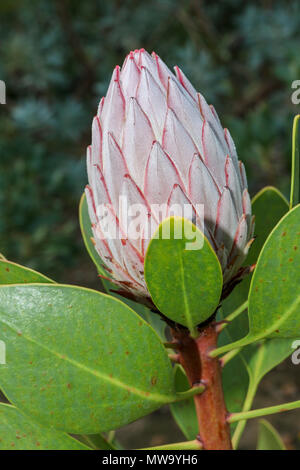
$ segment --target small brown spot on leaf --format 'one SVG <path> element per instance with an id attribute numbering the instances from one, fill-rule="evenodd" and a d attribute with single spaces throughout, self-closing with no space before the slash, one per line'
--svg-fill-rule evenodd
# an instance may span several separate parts
<path id="1" fill-rule="evenodd" d="M 156 385 L 157 381 L 157 377 L 155 376 L 154 375 L 151 379 L 151 383 L 153 386 Z"/>
<path id="2" fill-rule="evenodd" d="M 285 237 L 286 235 L 286 231 L 282 233 L 282 237 Z"/>

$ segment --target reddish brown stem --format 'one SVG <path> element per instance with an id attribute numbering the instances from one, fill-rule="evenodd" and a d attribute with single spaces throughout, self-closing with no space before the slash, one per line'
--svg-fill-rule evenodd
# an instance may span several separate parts
<path id="1" fill-rule="evenodd" d="M 199 437 L 203 445 L 203 448 L 207 450 L 228 450 L 232 449 L 229 424 L 227 422 L 227 412 L 223 394 L 221 374 L 221 366 L 218 358 L 209 358 L 209 352 L 216 347 L 217 341 L 217 333 L 215 325 L 211 324 L 202 328 L 198 337 L 195 339 L 190 336 L 187 330 L 172 330 L 173 337 L 178 343 L 178 348 L 179 360 L 185 371 L 191 386 L 203 383 L 206 388 L 204 392 L 194 397 L 195 405 L 199 427 Z"/>

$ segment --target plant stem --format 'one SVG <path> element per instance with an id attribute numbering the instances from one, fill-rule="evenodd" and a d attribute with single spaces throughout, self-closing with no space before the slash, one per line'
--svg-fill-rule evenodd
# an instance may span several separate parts
<path id="1" fill-rule="evenodd" d="M 222 331 L 225 327 L 226 329 L 227 324 L 234 320 L 235 318 L 245 311 L 248 307 L 248 300 L 247 300 L 242 304 L 230 314 L 226 317 L 224 319 L 225 323 L 224 323 L 219 326 L 218 327 L 218 333 Z"/>
<path id="2" fill-rule="evenodd" d="M 231 360 L 240 352 L 241 348 L 237 348 L 230 351 L 220 358 L 220 361 L 223 368 L 230 360 Z"/>
<path id="3" fill-rule="evenodd" d="M 283 404 L 250 411 L 231 414 L 228 419 L 228 422 L 231 423 L 242 420 L 250 419 L 259 417 L 273 414 L 300 408 L 300 400 L 292 402 Z"/>
<path id="4" fill-rule="evenodd" d="M 256 386 L 252 384 L 251 380 L 250 380 L 247 394 L 244 402 L 242 412 L 246 412 L 250 410 L 257 390 Z M 242 420 L 238 422 L 238 423 L 232 437 L 232 444 L 234 449 L 237 449 L 242 435 L 244 430 L 247 423 L 247 420 Z"/>
<path id="5" fill-rule="evenodd" d="M 192 338 L 189 334 L 187 330 L 180 329 L 173 329 L 172 334 L 174 339 L 178 344 L 178 351 L 180 363 L 186 372 L 191 388 L 201 384 L 205 385 L 205 390 L 200 394 L 195 395 L 194 398 L 199 427 L 199 438 L 205 450 L 228 450 L 232 449 L 229 425 L 227 421 L 227 412 L 223 394 L 221 375 L 221 368 L 219 359 L 210 357 L 209 352 L 216 347 L 218 333 L 216 325 L 210 324 L 205 326 L 200 329 L 198 338 Z"/>
<path id="6" fill-rule="evenodd" d="M 160 446 L 144 448 L 137 450 L 201 450 L 202 448 L 202 444 L 197 440 L 192 440 L 194 441 L 179 442 Z"/>

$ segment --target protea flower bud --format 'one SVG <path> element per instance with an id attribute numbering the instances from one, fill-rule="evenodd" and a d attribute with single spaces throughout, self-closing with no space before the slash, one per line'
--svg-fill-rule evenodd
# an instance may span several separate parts
<path id="1" fill-rule="evenodd" d="M 249 197 L 244 166 L 238 159 L 234 143 L 227 129 L 223 130 L 215 109 L 207 104 L 203 96 L 197 92 L 180 69 L 176 65 L 174 75 L 156 54 L 150 55 L 143 49 L 130 52 L 122 67 L 115 67 L 106 97 L 101 99 L 92 127 L 92 142 L 87 151 L 88 184 L 86 194 L 96 249 L 106 268 L 125 295 L 145 302 L 150 299 L 144 279 L 144 258 L 149 239 L 149 225 L 151 237 L 161 221 L 170 215 L 170 208 L 187 205 L 192 208 L 190 217 L 205 233 L 221 263 L 225 285 L 236 275 L 246 255 L 252 236 L 251 203 Z M 139 217 L 139 237 L 125 231 L 130 216 L 121 209 L 120 195 L 126 199 L 127 207 L 137 204 L 145 208 L 144 215 Z M 204 204 L 204 228 L 195 207 L 200 204 Z M 117 230 L 122 236 L 111 236 Z M 157 211 L 157 205 L 163 206 L 163 210 Z M 108 225 L 110 233 L 108 234 L 104 224 Z M 107 209 L 103 218 L 103 207 Z"/>

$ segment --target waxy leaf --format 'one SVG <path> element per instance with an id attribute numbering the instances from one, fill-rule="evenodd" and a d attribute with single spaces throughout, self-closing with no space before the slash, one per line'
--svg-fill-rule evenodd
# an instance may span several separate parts
<path id="1" fill-rule="evenodd" d="M 267 240 L 261 253 L 252 279 L 249 296 L 249 312 L 250 330 L 249 334 L 251 337 L 262 338 L 266 337 L 289 338 L 298 337 L 300 326 L 300 214 L 300 205 L 298 205 L 285 216 L 280 221 Z"/>
<path id="2" fill-rule="evenodd" d="M 234 348 L 244 346 L 264 338 L 291 338 L 298 337 L 300 326 L 300 234 L 299 226 L 300 216 L 300 204 L 284 216 L 270 234 L 260 254 L 250 287 L 249 300 L 249 333 L 245 338 L 215 350 L 212 355 L 220 354 Z"/>
<path id="3" fill-rule="evenodd" d="M 117 448 L 113 443 L 109 442 L 107 438 L 103 435 L 99 433 L 97 434 L 92 434 L 88 435 L 84 434 L 78 435 L 76 437 L 79 441 L 86 445 L 90 448 L 94 450 L 116 450 Z"/>
<path id="4" fill-rule="evenodd" d="M 123 303 L 107 295 L 83 288 L 59 285 L 30 284 L 0 287 L 0 312 L 1 338 L 6 344 L 6 365 L 1 365 L 0 386 L 10 402 L 42 424 L 68 432 L 80 434 L 92 434 L 117 428 L 151 412 L 165 403 L 170 403 L 174 398 L 172 367 L 164 347 L 152 328 Z"/>
<path id="5" fill-rule="evenodd" d="M 50 283 L 55 282 L 50 279 L 42 274 L 29 268 L 20 265 L 15 263 L 4 260 L 0 260 L 0 284 L 6 284 L 29 283 Z"/>
<path id="6" fill-rule="evenodd" d="M 269 186 L 264 188 L 255 195 L 252 200 L 252 212 L 255 217 L 255 239 L 250 248 L 249 253 L 245 261 L 244 265 L 251 265 L 256 263 L 260 252 L 269 234 L 275 226 L 288 210 L 289 206 L 288 202 L 281 192 L 274 187 Z M 229 314 L 247 300 L 252 275 L 249 274 L 222 304 L 225 315 Z"/>
<path id="7" fill-rule="evenodd" d="M 0 450 L 88 450 L 89 448 L 80 442 L 62 432 L 40 426 L 32 421 L 13 406 L 1 403 L 0 406 Z"/>
<path id="8" fill-rule="evenodd" d="M 219 303 L 222 287 L 222 274 L 221 267 L 215 253 L 210 244 L 204 236 L 190 221 L 177 217 L 173 217 L 164 220 L 151 240 L 146 254 L 145 265 L 145 279 L 154 304 L 162 313 L 170 319 L 189 328 L 194 333 L 194 327 L 205 320 L 213 314 Z"/>
<path id="9" fill-rule="evenodd" d="M 255 216 L 255 234 L 256 238 L 249 251 L 249 254 L 246 260 L 247 264 L 251 264 L 256 263 L 262 248 L 268 236 L 279 221 L 287 212 L 289 208 L 288 202 L 281 192 L 274 187 L 270 186 L 267 186 L 257 193 L 252 200 L 252 212 Z"/>
<path id="10" fill-rule="evenodd" d="M 257 450 L 286 450 L 284 443 L 282 441 L 280 436 L 273 426 L 267 421 L 263 419 L 259 421 L 259 430 L 258 437 Z"/>
<path id="11" fill-rule="evenodd" d="M 300 202 L 300 189 L 299 185 L 300 177 L 300 150 L 299 135 L 300 117 L 299 113 L 294 119 L 293 125 L 292 140 L 292 161 L 291 180 L 290 203 L 290 209 L 296 205 Z"/>
<path id="12" fill-rule="evenodd" d="M 268 339 L 258 344 L 252 344 L 248 346 L 241 351 L 241 355 L 244 357 L 250 377 L 251 386 L 257 388 L 257 387 L 264 376 L 271 370 L 287 358 L 292 353 L 291 342 L 289 339 Z"/>

